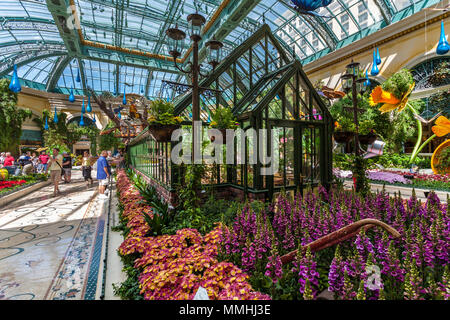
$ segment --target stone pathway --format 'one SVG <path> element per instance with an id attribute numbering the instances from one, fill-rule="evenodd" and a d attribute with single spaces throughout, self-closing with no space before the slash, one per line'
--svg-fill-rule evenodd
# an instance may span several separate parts
<path id="1" fill-rule="evenodd" d="M 61 195 L 52 198 L 53 187 L 49 186 L 41 189 L 11 203 L 0 210 L 0 299 L 48 299 L 52 300 L 71 299 L 95 299 L 100 269 L 99 266 L 102 252 L 107 202 L 97 199 L 97 185 L 87 188 L 82 178 L 80 171 L 73 171 L 71 184 L 60 184 Z"/>

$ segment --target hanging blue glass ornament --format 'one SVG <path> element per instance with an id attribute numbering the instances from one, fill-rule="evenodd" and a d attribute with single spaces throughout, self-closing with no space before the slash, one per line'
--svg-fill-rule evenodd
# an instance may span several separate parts
<path id="1" fill-rule="evenodd" d="M 76 82 L 80 83 L 81 81 L 80 71 L 78 69 L 77 73 Z"/>
<path id="2" fill-rule="evenodd" d="M 92 110 L 90 99 L 90 95 L 88 95 L 88 103 L 86 111 L 89 113 L 93 111 Z"/>
<path id="3" fill-rule="evenodd" d="M 211 118 L 209 114 L 208 113 L 208 117 L 207 122 L 210 123 L 211 122 Z"/>
<path id="4" fill-rule="evenodd" d="M 54 118 L 53 121 L 55 124 L 58 123 L 58 118 L 56 108 L 55 106 Z"/>
<path id="5" fill-rule="evenodd" d="M 127 103 L 126 96 L 126 92 L 125 88 L 126 89 L 124 85 L 124 90 L 123 101 L 122 100 L 123 105 L 126 105 Z"/>
<path id="6" fill-rule="evenodd" d="M 368 70 L 366 70 L 366 81 L 364 82 L 364 86 L 368 87 L 369 86 L 371 85 L 370 78 L 369 80 L 368 74 Z"/>
<path id="7" fill-rule="evenodd" d="M 441 21 L 441 30 L 440 39 L 437 47 L 436 52 L 438 55 L 443 55 L 447 53 L 450 49 L 450 46 L 447 40 L 445 34 L 444 23 L 445 22 Z"/>
<path id="8" fill-rule="evenodd" d="M 144 92 L 143 86 L 141 86 L 141 87 L 141 91 L 140 91 L 142 95 Z"/>
<path id="9" fill-rule="evenodd" d="M 13 67 L 14 68 L 13 73 L 9 87 L 10 90 L 15 93 L 19 93 L 21 91 L 21 87 L 19 79 L 17 73 L 17 66 L 15 63 Z"/>
<path id="10" fill-rule="evenodd" d="M 69 102 L 73 103 L 75 100 L 75 98 L 73 92 L 73 88 L 71 88 L 71 91 L 69 97 Z"/>
<path id="11" fill-rule="evenodd" d="M 118 114 L 118 118 L 121 119 L 121 113 L 119 109 Z"/>
<path id="12" fill-rule="evenodd" d="M 189 115 L 190 118 L 192 118 L 192 112 L 190 112 Z"/>
<path id="13" fill-rule="evenodd" d="M 83 114 L 82 112 L 79 124 L 80 126 L 84 126 Z"/>
<path id="14" fill-rule="evenodd" d="M 45 124 L 44 129 L 47 130 L 49 129 L 47 118 L 46 116 L 45 119 Z"/>
<path id="15" fill-rule="evenodd" d="M 95 112 L 93 115 L 93 120 L 92 118 L 93 123 L 96 123 Z"/>
<path id="16" fill-rule="evenodd" d="M 321 7 L 325 7 L 329 5 L 332 1 L 333 0 L 291 0 L 293 7 L 294 10 L 301 14 L 315 16 L 322 17 L 326 17 L 318 13 L 314 11 Z"/>
<path id="17" fill-rule="evenodd" d="M 373 63 L 371 71 L 371 75 L 373 76 L 377 76 L 379 74 L 379 70 L 377 66 L 376 59 L 376 52 L 374 49 L 373 58 Z"/>
<path id="18" fill-rule="evenodd" d="M 376 49 L 376 64 L 379 65 L 380 65 L 382 61 L 381 62 L 381 58 L 380 56 L 378 46 Z"/>
<path id="19" fill-rule="evenodd" d="M 82 102 L 82 106 L 81 113 L 84 114 L 85 112 L 85 107 L 84 98 Z"/>
<path id="20" fill-rule="evenodd" d="M 168 101 L 166 102 L 170 102 L 170 98 L 168 96 L 166 100 Z"/>

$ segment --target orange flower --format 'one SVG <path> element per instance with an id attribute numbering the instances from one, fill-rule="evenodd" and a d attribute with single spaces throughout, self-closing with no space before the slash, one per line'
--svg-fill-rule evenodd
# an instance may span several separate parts
<path id="1" fill-rule="evenodd" d="M 334 124 L 336 129 L 339 129 L 341 127 L 339 123 L 338 123 L 336 120 Z"/>
<path id="2" fill-rule="evenodd" d="M 442 137 L 450 133 L 450 120 L 448 119 L 444 116 L 440 116 L 435 122 L 435 124 L 432 128 L 433 133 L 437 135 L 438 137 Z"/>
<path id="3" fill-rule="evenodd" d="M 413 83 L 408 90 L 403 96 L 401 100 L 398 99 L 391 93 L 382 89 L 380 85 L 374 88 L 370 96 L 369 101 L 370 105 L 374 106 L 380 103 L 385 103 L 378 109 L 383 113 L 392 111 L 396 109 L 399 113 L 405 108 L 408 101 L 409 96 L 414 88 L 415 84 Z"/>

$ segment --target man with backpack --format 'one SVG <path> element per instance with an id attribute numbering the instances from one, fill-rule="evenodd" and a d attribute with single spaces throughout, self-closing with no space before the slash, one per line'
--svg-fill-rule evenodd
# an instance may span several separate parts
<path id="1" fill-rule="evenodd" d="M 59 154 L 59 149 L 54 147 L 52 156 L 49 160 L 47 170 L 45 171 L 46 175 L 49 169 L 50 171 L 50 177 L 52 182 L 54 186 L 54 191 L 53 196 L 60 194 L 59 187 L 59 182 L 61 179 L 62 163 L 63 159 L 62 155 Z"/>

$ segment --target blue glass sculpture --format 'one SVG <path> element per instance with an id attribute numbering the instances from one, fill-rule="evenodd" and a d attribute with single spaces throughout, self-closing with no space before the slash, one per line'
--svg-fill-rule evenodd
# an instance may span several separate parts
<path id="1" fill-rule="evenodd" d="M 70 94 L 69 98 L 69 102 L 73 103 L 75 100 L 74 93 L 73 95 L 73 90 L 72 88 Z"/>
<path id="2" fill-rule="evenodd" d="M 82 112 L 79 124 L 80 126 L 84 126 L 83 114 Z"/>
<path id="3" fill-rule="evenodd" d="M 88 103 L 86 111 L 89 113 L 93 111 L 92 110 L 90 99 L 90 97 L 88 94 Z"/>
<path id="4" fill-rule="evenodd" d="M 447 53 L 450 49 L 450 47 L 448 42 L 446 39 L 444 27 L 444 23 L 445 22 L 441 21 L 441 30 L 440 39 L 437 47 L 436 52 L 438 55 L 443 55 Z"/>
<path id="5" fill-rule="evenodd" d="M 364 82 L 364 86 L 368 87 L 369 86 L 371 85 L 370 78 L 369 80 L 368 74 L 368 70 L 366 70 L 366 81 Z"/>
<path id="6" fill-rule="evenodd" d="M 56 108 L 55 106 L 55 110 L 53 122 L 56 123 L 54 124 L 58 123 L 58 118 Z"/>
<path id="7" fill-rule="evenodd" d="M 125 87 L 124 85 L 124 89 L 123 102 L 122 100 L 123 105 L 126 105 L 127 103 L 126 96 Z"/>
<path id="8" fill-rule="evenodd" d="M 379 65 L 380 65 L 382 61 L 381 62 L 381 58 L 380 56 L 378 46 L 376 49 L 376 64 Z"/>
<path id="9" fill-rule="evenodd" d="M 44 129 L 47 130 L 49 129 L 47 118 L 46 116 L 45 119 L 45 124 Z"/>
<path id="10" fill-rule="evenodd" d="M 371 75 L 373 76 L 377 76 L 379 74 L 379 70 L 376 62 L 376 52 L 374 49 L 373 58 L 373 62 L 371 71 Z"/>
<path id="11" fill-rule="evenodd" d="M 121 119 L 121 113 L 119 109 L 118 114 L 118 118 Z"/>
<path id="12" fill-rule="evenodd" d="M 78 69 L 76 80 L 76 82 L 80 83 L 81 82 L 81 78 L 79 70 Z"/>
<path id="13" fill-rule="evenodd" d="M 294 6 L 294 8 L 298 13 L 303 14 L 309 15 L 318 16 L 322 17 L 323 16 L 314 11 L 315 10 L 321 7 L 325 7 L 329 5 L 333 0 L 291 0 Z"/>
<path id="14" fill-rule="evenodd" d="M 17 66 L 15 63 L 13 67 L 14 68 L 13 73 L 9 87 L 10 90 L 15 93 L 19 93 L 21 91 L 21 87 L 19 79 L 17 73 Z"/>
<path id="15" fill-rule="evenodd" d="M 81 113 L 84 114 L 85 112 L 85 107 L 84 98 L 82 102 L 82 106 Z"/>
<path id="16" fill-rule="evenodd" d="M 96 123 L 95 112 L 93 115 L 93 120 L 92 118 L 93 123 Z"/>

